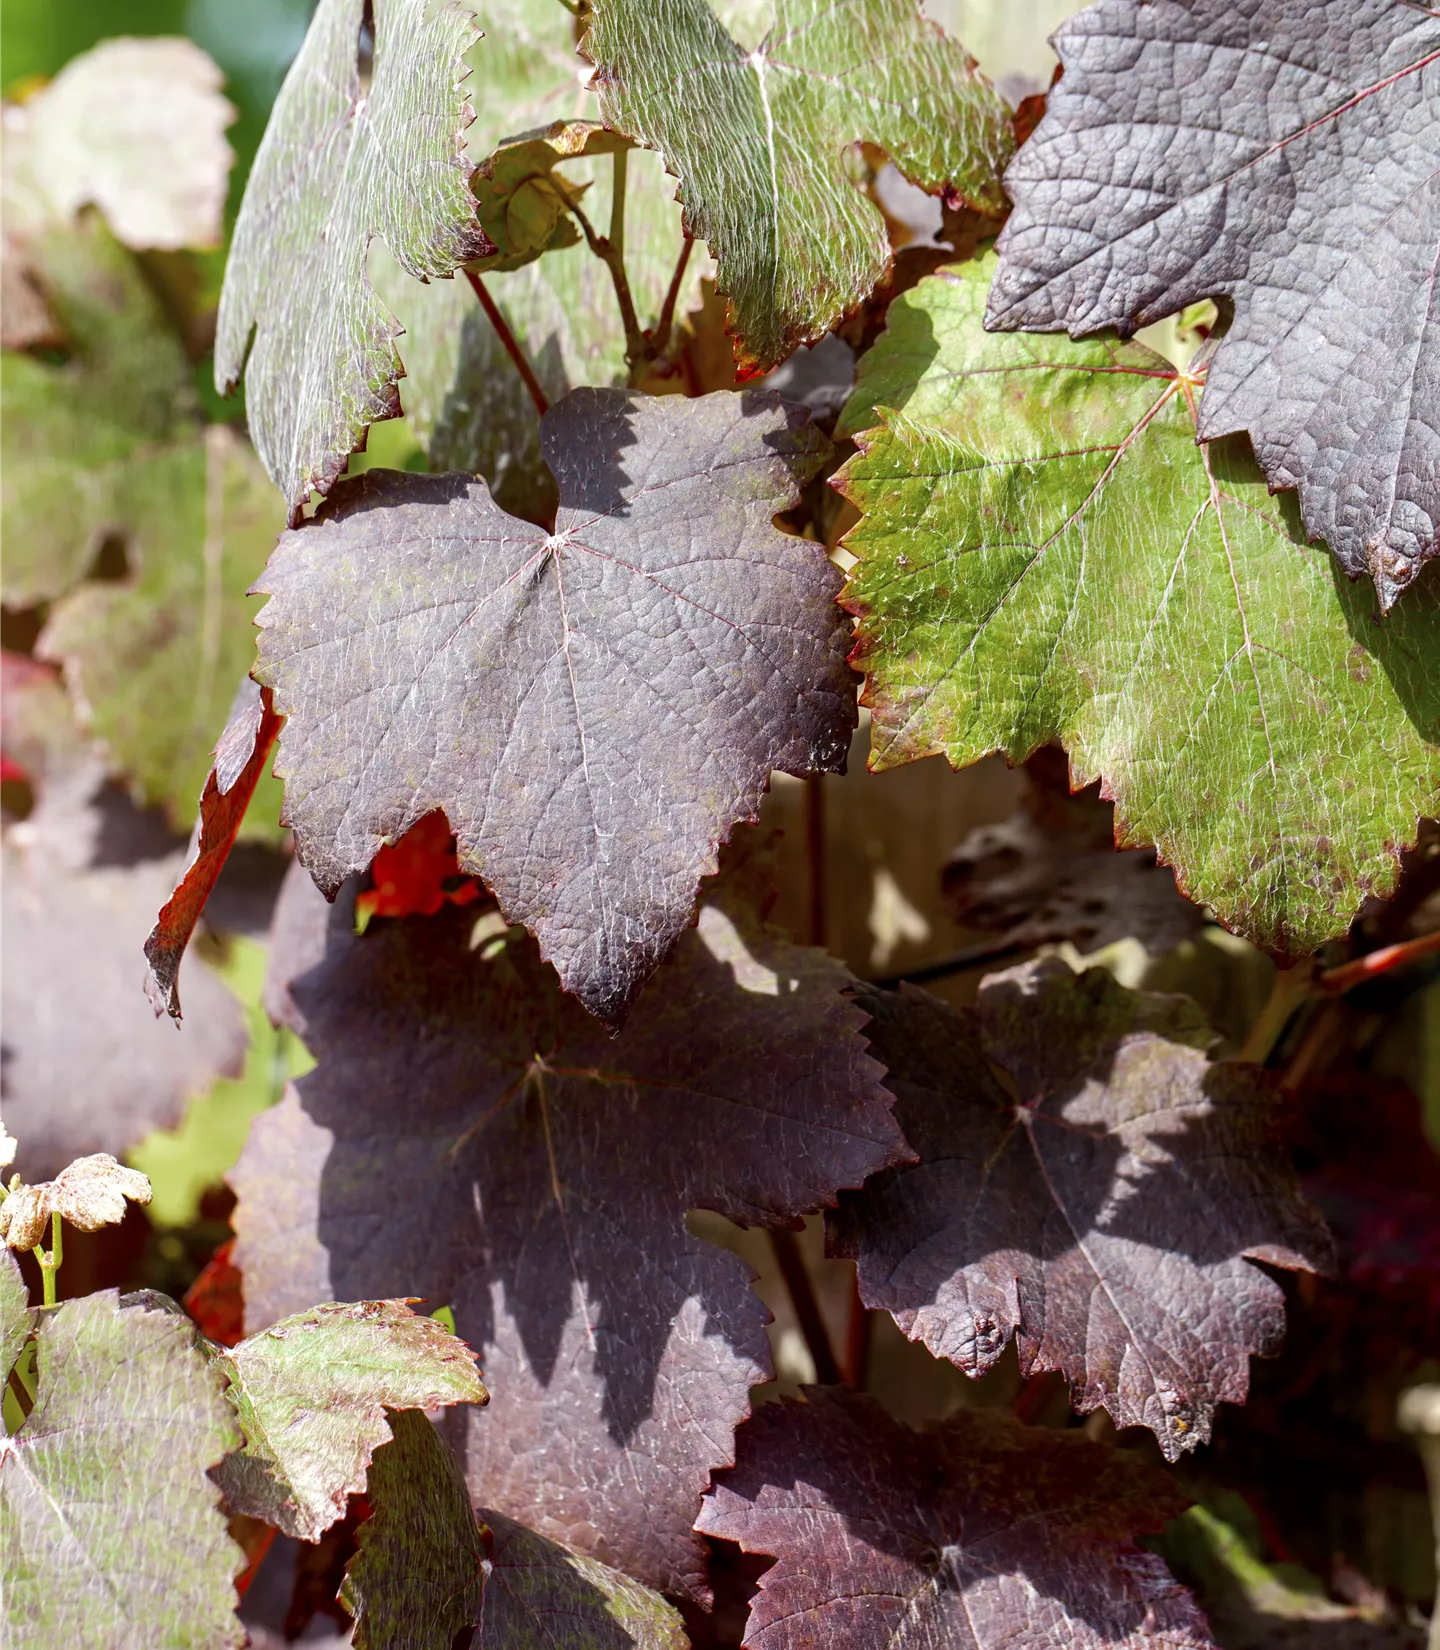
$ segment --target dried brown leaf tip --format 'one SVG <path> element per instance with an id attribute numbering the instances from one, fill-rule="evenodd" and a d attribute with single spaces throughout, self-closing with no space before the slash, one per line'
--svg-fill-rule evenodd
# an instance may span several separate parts
<path id="1" fill-rule="evenodd" d="M 127 1199 L 142 1205 L 150 1203 L 152 1186 L 145 1175 L 122 1165 L 109 1153 L 99 1153 L 76 1159 L 53 1180 L 14 1188 L 0 1207 L 0 1236 L 12 1250 L 29 1250 L 41 1243 L 54 1214 L 83 1231 L 92 1231 L 124 1220 Z"/>

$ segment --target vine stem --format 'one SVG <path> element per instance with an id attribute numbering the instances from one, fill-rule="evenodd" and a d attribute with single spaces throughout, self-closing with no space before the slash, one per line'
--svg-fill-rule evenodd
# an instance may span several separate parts
<path id="1" fill-rule="evenodd" d="M 687 233 L 683 239 L 682 246 L 667 291 L 656 327 L 651 337 L 649 346 L 652 358 L 663 354 L 669 342 L 679 293 L 693 248 L 693 237 Z"/>
<path id="2" fill-rule="evenodd" d="M 43 1291 L 43 1306 L 50 1307 L 56 1306 L 56 1274 L 63 1261 L 62 1230 L 61 1216 L 58 1211 L 52 1211 L 51 1234 L 51 1246 L 49 1252 L 37 1244 L 32 1251 L 41 1270 Z"/>
<path id="3" fill-rule="evenodd" d="M 1316 982 L 1318 989 L 1327 994 L 1343 993 L 1371 979 L 1440 952 L 1440 930 L 1436 930 L 1411 940 L 1384 947 L 1320 974 Z"/>
<path id="4" fill-rule="evenodd" d="M 815 1369 L 816 1383 L 823 1385 L 841 1384 L 841 1374 L 796 1234 L 786 1229 L 772 1229 L 768 1235 Z"/>
<path id="5" fill-rule="evenodd" d="M 626 361 L 632 385 L 648 364 L 651 357 L 649 342 L 640 326 L 621 251 L 608 238 L 598 236 L 583 209 L 576 202 L 569 202 L 569 208 L 581 228 L 591 252 L 605 264 L 610 274 L 620 311 L 626 339 Z"/>
<path id="6" fill-rule="evenodd" d="M 478 274 L 466 268 L 464 272 L 486 315 L 523 381 L 539 414 L 542 418 L 548 410 L 549 403 L 539 380 L 504 317 Z"/>

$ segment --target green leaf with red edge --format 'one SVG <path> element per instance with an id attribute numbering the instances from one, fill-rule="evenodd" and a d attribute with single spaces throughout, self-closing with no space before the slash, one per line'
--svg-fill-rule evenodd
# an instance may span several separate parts
<path id="1" fill-rule="evenodd" d="M 768 890 L 763 868 L 748 863 L 705 889 L 700 916 L 613 1039 L 558 984 L 524 933 L 474 948 L 475 908 L 371 925 L 357 938 L 343 908 L 328 908 L 297 867 L 281 898 L 269 997 L 319 1061 L 256 1126 L 231 1180 L 249 1320 L 261 1324 L 319 1295 L 414 1292 L 451 1303 L 458 1331 L 480 1350 L 495 1402 L 465 1424 L 467 1471 L 476 1499 L 652 1585 L 703 1593 L 704 1566 L 690 1531 L 696 1501 L 768 1367 L 763 1311 L 741 1263 L 687 1233 L 686 1211 L 705 1206 L 749 1225 L 789 1225 L 905 1153 L 839 962 L 790 942 L 754 915 Z"/>
<path id="2" fill-rule="evenodd" d="M 393 343 L 400 327 L 376 295 L 365 269 L 371 237 L 382 238 L 401 267 L 419 281 L 448 276 L 460 265 L 491 250 L 477 222 L 463 140 L 472 118 L 463 56 L 480 34 L 468 9 L 452 0 L 322 0 L 272 111 L 236 223 L 217 324 L 214 378 L 224 394 L 245 374 L 247 415 L 252 441 L 296 522 L 312 490 L 328 493 L 371 423 L 398 415 L 401 366 Z M 356 53 L 366 10 L 373 18 L 373 71 L 363 85 Z"/>
<path id="3" fill-rule="evenodd" d="M 859 559 L 846 588 L 874 715 L 871 766 L 882 769 L 940 751 L 959 767 L 997 748 L 1015 762 L 1051 739 L 1064 743 L 1077 787 L 1101 778 L 1122 845 L 1155 844 L 1187 893 L 1241 935 L 1281 955 L 1300 955 L 1344 932 L 1364 899 L 1393 889 L 1399 851 L 1440 801 L 1440 590 L 1421 590 L 1383 621 L 1298 526 L 1292 497 L 1273 498 L 1240 442 L 1195 443 L 1194 383 L 1140 345 L 986 333 L 981 322 L 994 256 L 929 277 L 892 306 L 886 335 L 866 357 L 840 427 L 861 446 L 837 483 L 865 515 L 845 543 Z"/>
<path id="4" fill-rule="evenodd" d="M 812 1390 L 807 1403 L 768 1404 L 740 1431 L 737 1467 L 720 1475 L 696 1523 L 700 1530 L 777 1560 L 760 1578 L 743 1642 L 748 1650 L 918 1650 L 949 1643 L 975 1650 L 1214 1650 L 1203 1613 L 1157 1557 L 1136 1544 L 1185 1510 L 1186 1499 L 1167 1476 L 1130 1455 L 1066 1432 L 1023 1426 L 1003 1411 L 962 1408 L 941 1425 L 914 1433 L 866 1395 Z"/>
<path id="5" fill-rule="evenodd" d="M 814 342 L 865 300 L 889 267 L 890 249 L 883 217 L 846 172 L 846 150 L 863 140 L 884 148 L 905 175 L 931 193 L 996 211 L 1003 205 L 998 176 L 1012 146 L 1007 110 L 960 45 L 947 38 L 912 0 L 777 0 L 765 38 L 731 39 L 705 0 L 593 0 L 582 47 L 597 65 L 596 85 L 606 123 L 660 153 L 679 184 L 688 229 L 714 251 L 742 366 L 768 370 L 802 343 Z"/>

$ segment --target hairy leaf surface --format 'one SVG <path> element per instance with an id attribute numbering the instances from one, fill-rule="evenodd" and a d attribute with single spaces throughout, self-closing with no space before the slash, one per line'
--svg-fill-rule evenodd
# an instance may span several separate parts
<path id="1" fill-rule="evenodd" d="M 228 1456 L 215 1475 L 231 1512 L 260 1518 L 301 1539 L 313 1542 L 344 1513 L 347 1496 L 363 1489 L 372 1453 L 391 1436 L 385 1410 L 486 1402 L 471 1350 L 434 1319 L 416 1315 L 402 1300 L 367 1300 L 317 1306 L 287 1317 L 229 1349 L 213 1348 L 213 1357 L 229 1379 L 228 1393 L 245 1436 L 244 1449 Z"/>
<path id="2" fill-rule="evenodd" d="M 376 1451 L 365 1493 L 375 1512 L 359 1533 L 360 1552 L 349 1567 L 343 1596 L 357 1619 L 355 1643 L 362 1650 L 450 1650 L 461 1630 L 479 1625 L 483 1641 L 523 1650 L 545 1650 L 556 1642 L 555 1625 L 563 1621 L 566 1650 L 685 1650 L 687 1643 L 678 1613 L 658 1594 L 594 1560 L 583 1558 L 500 1515 L 483 1510 L 479 1524 L 455 1456 L 423 1414 L 406 1411 L 390 1416 L 394 1439 Z"/>
<path id="3" fill-rule="evenodd" d="M 1005 177 L 1016 207 L 1000 241 L 1002 260 L 987 314 L 987 324 L 1091 334 L 1113 326 L 1124 334 L 1208 296 L 1232 299 L 1235 317 L 1209 369 L 1198 427 L 1205 438 L 1246 430 L 1272 487 L 1298 487 L 1306 529 L 1329 544 L 1350 576 L 1372 574 L 1383 609 L 1440 550 L 1440 331 L 1436 291 L 1440 178 L 1440 19 L 1429 9 L 1388 0 L 1325 0 L 1299 7 L 1282 0 L 1100 1 L 1063 25 L 1054 42 L 1065 67 L 1042 122 Z"/>
<path id="4" fill-rule="evenodd" d="M 471 119 L 462 56 L 478 36 L 471 14 L 453 0 L 374 0 L 373 77 L 364 85 L 356 62 L 364 0 L 323 0 L 276 102 L 239 213 L 219 312 L 215 357 L 216 387 L 228 392 L 244 372 L 251 439 L 296 521 L 312 490 L 328 492 L 371 423 L 398 415 L 400 363 L 393 342 L 399 327 L 369 284 L 365 258 L 371 237 L 381 237 L 406 273 L 423 281 L 451 275 L 458 265 L 489 252 L 469 190 L 463 138 Z"/>
<path id="5" fill-rule="evenodd" d="M 1118 1426 L 1147 1425 L 1170 1460 L 1209 1438 L 1214 1405 L 1245 1400 L 1250 1353 L 1276 1353 L 1285 1327 L 1281 1290 L 1249 1260 L 1290 1268 L 1326 1268 L 1329 1239 L 1271 1134 L 1278 1104 L 1274 1087 L 1255 1067 L 1207 1060 L 1212 1031 L 1189 998 L 1126 991 L 1102 968 L 1078 975 L 1053 958 L 990 976 L 982 984 L 977 1014 L 968 1018 L 913 987 L 864 994 L 875 1052 L 888 1065 L 900 1124 L 921 1162 L 879 1176 L 831 1217 L 836 1249 L 857 1260 L 863 1299 L 890 1310 L 906 1333 L 975 1376 L 990 1368 L 1015 1334 L 1023 1370 L 1063 1370 L 1082 1413 L 1104 1405 Z M 995 1078 L 991 1065 L 1010 1074 L 1014 1096 Z"/>
<path id="6" fill-rule="evenodd" d="M 343 487 L 312 522 L 284 537 L 259 587 L 266 595 L 256 672 L 287 719 L 276 764 L 301 860 L 329 894 L 426 813 L 443 807 L 458 837 L 460 867 L 483 878 L 508 916 L 532 928 L 564 984 L 613 1025 L 691 917 L 696 886 L 735 821 L 755 817 L 772 768 L 799 773 L 842 769 L 855 714 L 843 625 L 832 599 L 839 581 L 819 544 L 782 533 L 771 522 L 818 467 L 828 446 L 802 411 L 760 392 L 684 401 L 578 390 L 548 412 L 542 434 L 563 499 L 554 534 L 500 512 L 478 478 L 370 472 Z"/>
<path id="7" fill-rule="evenodd" d="M 723 878 L 706 892 L 699 920 L 613 1040 L 556 982 L 526 935 L 477 922 L 475 907 L 392 923 L 376 919 L 358 939 L 341 912 L 329 919 L 323 961 L 270 996 L 320 1062 L 276 1110 L 259 1119 L 236 1171 L 238 1252 L 252 1321 L 263 1323 L 316 1296 L 415 1292 L 452 1305 L 458 1332 L 479 1349 L 495 1401 L 466 1425 L 467 1473 L 475 1499 L 656 1586 L 700 1590 L 704 1573 L 689 1528 L 710 1469 L 729 1460 L 731 1432 L 768 1367 L 762 1311 L 741 1263 L 686 1233 L 685 1211 L 708 1206 L 743 1224 L 786 1225 L 905 1153 L 838 963 L 757 923 L 749 883 Z M 318 949 L 291 908 L 285 942 L 302 966 Z M 310 890 L 310 914 L 324 933 L 330 913 Z"/>
<path id="8" fill-rule="evenodd" d="M 1075 1434 L 1025 1427 L 1000 1410 L 961 1409 L 942 1425 L 918 1434 L 892 1418 L 869 1396 L 814 1391 L 806 1404 L 768 1404 L 739 1433 L 739 1461 L 707 1498 L 697 1528 L 778 1560 L 760 1579 L 743 1643 L 753 1650 L 911 1650 L 948 1643 L 976 1650 L 1212 1650 L 1204 1615 L 1158 1557 L 1137 1548 L 1136 1536 L 1156 1532 L 1186 1504 L 1166 1475 Z"/>
<path id="9" fill-rule="evenodd" d="M 238 1427 L 188 1319 L 178 1309 L 121 1300 L 107 1291 L 64 1303 L 41 1318 L 36 1329 L 38 1392 L 34 1407 L 14 1436 L 0 1440 L 0 1584 L 7 1629 L 16 1643 L 75 1646 L 77 1650 L 113 1650 L 117 1646 L 162 1645 L 208 1650 L 244 1645 L 245 1634 L 235 1617 L 233 1577 L 242 1556 L 228 1535 L 217 1489 L 206 1473 L 239 1441 Z"/>
<path id="10" fill-rule="evenodd" d="M 1344 931 L 1365 897 L 1393 889 L 1398 850 L 1440 801 L 1440 591 L 1421 592 L 1383 622 L 1322 551 L 1308 546 L 1285 499 L 1274 499 L 1238 441 L 1196 446 L 1188 380 L 1142 346 L 985 333 L 980 319 L 994 258 L 948 269 L 898 299 L 841 420 L 863 449 L 843 473 L 842 488 L 867 516 L 846 541 L 860 560 L 847 590 L 875 717 L 871 764 L 882 768 L 940 751 L 957 767 L 999 748 L 1014 762 L 1052 738 L 1066 745 L 1076 786 L 1102 779 L 1121 845 L 1155 844 L 1186 892 L 1247 938 L 1278 953 L 1303 954 Z"/>
<path id="11" fill-rule="evenodd" d="M 908 0 L 871 0 L 845 6 L 834 0 L 775 0 L 772 26 L 763 38 L 743 46 L 728 36 L 705 0 L 594 0 L 583 48 L 599 67 L 596 82 L 606 123 L 660 152 L 679 182 L 688 227 L 715 252 L 743 367 L 769 369 L 803 343 L 814 342 L 866 298 L 888 268 L 890 250 L 882 214 L 858 189 L 846 171 L 845 150 L 862 139 L 884 148 L 906 176 L 933 194 L 996 210 L 1002 204 L 997 175 L 1012 142 L 1004 105 L 966 55 Z"/>

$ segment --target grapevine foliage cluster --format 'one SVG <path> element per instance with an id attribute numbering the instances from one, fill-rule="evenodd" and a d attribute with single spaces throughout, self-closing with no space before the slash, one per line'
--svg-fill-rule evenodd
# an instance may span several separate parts
<path id="1" fill-rule="evenodd" d="M 1440 781 L 1440 356 L 1435 305 L 1440 19 L 1405 0 L 1100 0 L 1060 28 L 1055 83 L 1016 112 L 915 1 L 319 0 L 248 177 L 219 288 L 209 389 L 194 250 L 221 243 L 229 111 L 213 63 L 183 40 L 110 41 L 5 113 L 4 602 L 44 627 L 5 660 L 5 778 L 34 794 L 6 841 L 7 1116 L 0 1291 L 7 1402 L 0 1456 L 0 1603 L 15 1644 L 242 1646 L 236 1602 L 276 1537 L 348 1544 L 326 1598 L 371 1650 L 555 1644 L 659 1650 L 719 1641 L 720 1553 L 753 1567 L 742 1641 L 758 1650 L 924 1644 L 1114 1650 L 1220 1642 L 1166 1561 L 1188 1501 L 1175 1475 L 1284 1340 L 1286 1293 L 1353 1263 L 1296 1178 L 1290 1080 L 1269 1059 L 1296 1012 L 1436 949 L 1430 936 L 1346 963 L 1337 944 L 1397 893 Z M 947 896 L 1000 968 L 963 1001 L 848 966 L 774 919 L 782 849 L 757 823 L 777 772 L 817 788 L 845 768 L 864 709 L 876 773 L 940 754 L 962 770 L 997 752 L 1036 775 L 1028 811 L 972 837 L 947 868 Z M 115 1160 L 242 1051 L 247 1033 L 214 970 L 184 960 L 252 851 L 292 843 L 251 1032 L 272 1086 L 231 1153 L 232 1234 L 182 1307 L 157 1290 L 58 1295 L 66 1234 L 119 1223 L 152 1183 Z M 1081 1428 L 969 1404 L 917 1431 L 865 1391 L 866 1344 L 828 1339 L 794 1234 L 807 1223 L 854 1278 L 853 1323 L 875 1315 L 977 1383 L 1009 1358 L 1032 1394 L 1062 1383 Z M 1284 966 L 1237 1059 L 1194 1001 L 1077 960 L 1118 940 L 1168 954 L 1221 927 Z M 765 1309 L 735 1246 L 768 1231 L 819 1379 L 799 1401 L 752 1403 L 775 1372 Z M 69 990 L 91 1024 L 53 1055 L 24 976 L 78 924 L 91 938 Z M 123 788 L 193 838 L 122 876 L 105 857 Z M 107 985 L 143 911 L 154 1016 Z M 103 1063 L 126 1072 L 98 1135 L 82 1094 Z M 803 362 L 855 357 L 854 377 L 806 391 Z M 381 452 L 398 416 L 419 446 Z"/>

